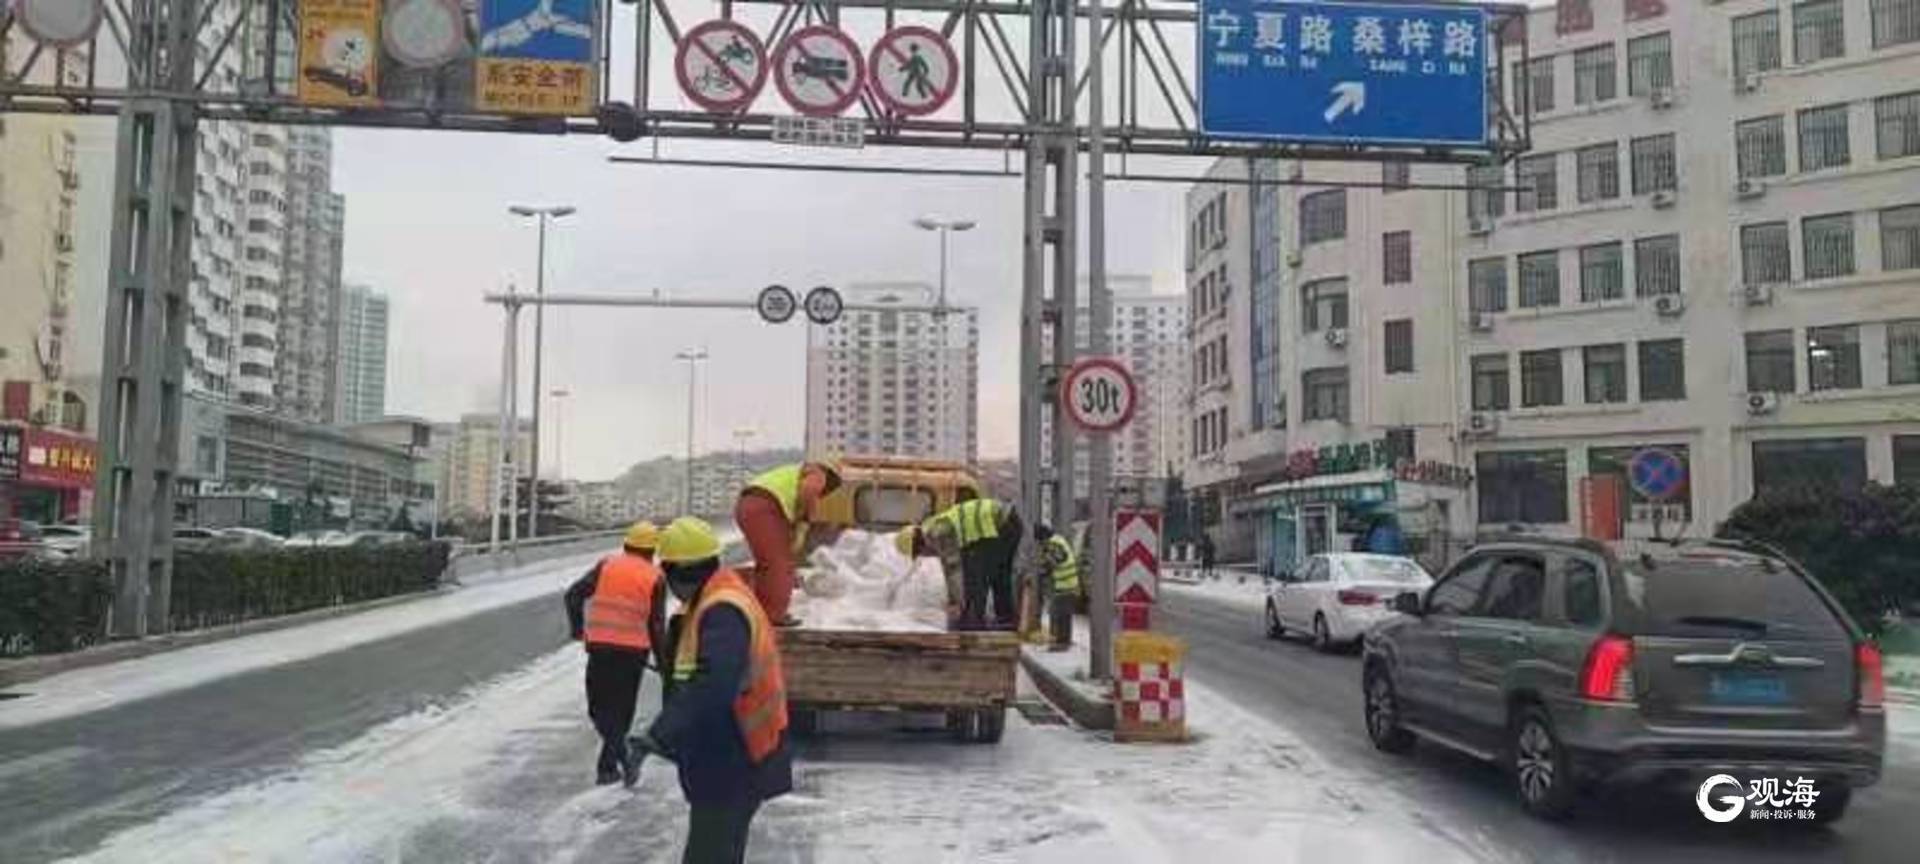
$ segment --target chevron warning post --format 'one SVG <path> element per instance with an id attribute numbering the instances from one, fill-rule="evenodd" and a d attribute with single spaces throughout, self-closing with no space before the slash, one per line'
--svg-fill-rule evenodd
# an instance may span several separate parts
<path id="1" fill-rule="evenodd" d="M 1114 535 L 1115 566 L 1114 599 L 1119 612 L 1121 630 L 1144 630 L 1149 628 L 1149 610 L 1156 598 L 1158 586 L 1161 515 L 1157 510 L 1139 509 L 1119 509 L 1115 511 Z"/>

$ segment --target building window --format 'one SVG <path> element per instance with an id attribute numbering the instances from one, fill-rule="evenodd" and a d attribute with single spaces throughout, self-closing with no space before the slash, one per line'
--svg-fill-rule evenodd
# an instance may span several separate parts
<path id="1" fill-rule="evenodd" d="M 1855 271 L 1853 216 L 1850 212 L 1805 218 L 1802 222 L 1805 277 L 1810 280 L 1851 276 Z"/>
<path id="2" fill-rule="evenodd" d="M 1587 346 L 1582 350 L 1584 370 L 1585 401 L 1590 404 L 1620 403 L 1627 401 L 1626 358 L 1624 344 Z"/>
<path id="3" fill-rule="evenodd" d="M 1500 411 L 1510 408 L 1510 377 L 1508 356 L 1504 353 L 1474 355 L 1471 359 L 1471 395 L 1473 411 Z"/>
<path id="4" fill-rule="evenodd" d="M 1521 407 L 1548 407 L 1561 405 L 1564 401 L 1562 363 L 1560 348 L 1520 352 Z"/>
<path id="5" fill-rule="evenodd" d="M 1516 193 L 1515 212 L 1522 213 L 1557 209 L 1557 155 L 1549 153 L 1523 157 L 1516 160 L 1516 185 L 1521 188 Z"/>
<path id="6" fill-rule="evenodd" d="M 1306 403 L 1304 408 L 1306 420 L 1333 420 L 1344 422 L 1348 421 L 1348 373 L 1345 366 L 1306 370 L 1303 376 L 1303 387 Z"/>
<path id="7" fill-rule="evenodd" d="M 1414 371 L 1413 321 L 1409 319 L 1399 319 L 1384 322 L 1385 368 L 1386 374 L 1409 373 Z"/>
<path id="8" fill-rule="evenodd" d="M 1895 435 L 1892 440 L 1893 450 L 1894 483 L 1899 484 L 1920 484 L 1920 435 Z"/>
<path id="9" fill-rule="evenodd" d="M 1774 330 L 1748 333 L 1745 337 L 1747 390 L 1751 392 L 1791 393 L 1796 390 L 1795 355 L 1792 330 Z"/>
<path id="10" fill-rule="evenodd" d="M 1470 309 L 1474 312 L 1504 312 L 1508 305 L 1508 277 L 1505 259 L 1501 257 L 1474 259 L 1469 264 Z"/>
<path id="11" fill-rule="evenodd" d="M 1575 82 L 1574 105 L 1585 105 L 1609 101 L 1616 96 L 1616 67 L 1615 48 L 1612 42 L 1575 51 L 1573 55 Z"/>
<path id="12" fill-rule="evenodd" d="M 1734 18 L 1732 22 L 1734 73 L 1740 77 L 1754 73 L 1778 69 L 1782 63 L 1778 10 L 1768 10 Z"/>
<path id="13" fill-rule="evenodd" d="M 1577 200 L 1582 203 L 1618 198 L 1619 192 L 1618 148 L 1615 142 L 1581 148 L 1575 151 L 1576 169 Z"/>
<path id="14" fill-rule="evenodd" d="M 1848 107 L 1845 103 L 1802 110 L 1798 114 L 1800 170 L 1804 172 L 1843 166 L 1850 164 Z"/>
<path id="15" fill-rule="evenodd" d="M 1887 324 L 1888 381 L 1890 385 L 1920 384 L 1920 318 L 1891 322 Z"/>
<path id="16" fill-rule="evenodd" d="M 1519 97 L 1516 103 L 1525 105 L 1534 115 L 1554 110 L 1555 102 L 1554 58 L 1550 56 L 1532 58 L 1523 65 L 1518 64 L 1514 67 L 1515 89 Z"/>
<path id="17" fill-rule="evenodd" d="M 1881 210 L 1878 214 L 1882 255 L 1883 270 L 1892 271 L 1920 268 L 1920 204 Z"/>
<path id="18" fill-rule="evenodd" d="M 1794 52 L 1796 64 L 1807 64 L 1844 55 L 1845 47 L 1842 0 L 1808 0 L 1793 6 Z"/>
<path id="19" fill-rule="evenodd" d="M 1383 261 L 1383 281 L 1388 284 L 1406 283 L 1411 281 L 1411 234 L 1408 230 L 1385 233 L 1382 239 Z"/>
<path id="20" fill-rule="evenodd" d="M 1383 194 L 1391 194 L 1397 191 L 1407 189 L 1410 185 L 1410 163 L 1404 162 L 1383 162 L 1381 166 Z"/>
<path id="21" fill-rule="evenodd" d="M 1873 46 L 1877 49 L 1905 43 L 1920 41 L 1920 0 L 1872 0 L 1871 11 Z"/>
<path id="22" fill-rule="evenodd" d="M 1809 389 L 1813 391 L 1861 389 L 1862 381 L 1859 329 L 1856 325 L 1811 328 L 1807 330 Z"/>
<path id="23" fill-rule="evenodd" d="M 1819 487 L 1849 490 L 1864 487 L 1867 477 L 1864 438 L 1831 438 L 1754 441 L 1752 447 L 1754 490 L 1756 495 L 1770 490 L 1794 487 Z"/>
<path id="24" fill-rule="evenodd" d="M 1308 283 L 1304 287 L 1302 293 L 1304 331 L 1309 333 L 1328 328 L 1343 328 L 1347 326 L 1348 315 L 1347 294 L 1347 281 L 1343 276 Z"/>
<path id="25" fill-rule="evenodd" d="M 1736 125 L 1736 149 L 1738 176 L 1743 179 L 1778 176 L 1786 173 L 1784 117 L 1777 115 L 1742 121 Z"/>
<path id="26" fill-rule="evenodd" d="M 1388 459 L 1395 463 L 1404 460 L 1416 459 L 1416 429 L 1407 427 L 1387 428 L 1383 435 Z"/>
<path id="27" fill-rule="evenodd" d="M 1582 302 L 1594 302 L 1624 298 L 1623 255 L 1622 244 L 1616 241 L 1583 247 L 1579 250 L 1580 266 L 1580 289 Z"/>
<path id="28" fill-rule="evenodd" d="M 1500 165 L 1478 165 L 1467 168 L 1466 184 L 1475 189 L 1468 193 L 1468 215 L 1470 220 L 1487 220 L 1505 215 L 1505 194 L 1499 187 L 1504 186 L 1504 171 Z"/>
<path id="29" fill-rule="evenodd" d="M 1685 399 L 1686 391 L 1685 380 L 1684 341 L 1679 339 L 1640 342 L 1638 346 L 1640 400 L 1644 402 L 1679 400 Z"/>
<path id="30" fill-rule="evenodd" d="M 1791 261 L 1789 228 L 1786 222 L 1770 222 L 1743 226 L 1740 235 L 1742 273 L 1744 284 L 1786 283 L 1791 280 Z"/>
<path id="31" fill-rule="evenodd" d="M 1559 285 L 1559 254 L 1557 250 L 1550 250 L 1518 256 L 1519 284 L 1519 307 L 1526 308 L 1557 306 L 1560 302 Z"/>
<path id="32" fill-rule="evenodd" d="M 1481 452 L 1475 456 L 1476 485 L 1478 490 L 1478 519 L 1483 524 L 1531 523 L 1536 524 L 1560 524 L 1568 521 L 1566 457 L 1564 450 Z"/>
<path id="33" fill-rule="evenodd" d="M 1636 297 L 1650 297 L 1681 293 L 1681 265 L 1679 247 L 1679 235 L 1671 234 L 1635 240 Z"/>
<path id="34" fill-rule="evenodd" d="M 1920 154 L 1920 91 L 1877 98 L 1875 104 L 1877 154 L 1879 159 L 1888 160 Z"/>
<path id="35" fill-rule="evenodd" d="M 1630 156 L 1632 168 L 1632 191 L 1636 196 L 1677 188 L 1677 169 L 1675 155 L 1675 135 L 1667 134 L 1632 139 L 1630 146 Z"/>
<path id="36" fill-rule="evenodd" d="M 1628 79 L 1630 96 L 1643 97 L 1657 90 L 1670 88 L 1674 85 L 1671 58 L 1671 39 L 1669 33 L 1659 33 L 1628 40 Z"/>
<path id="37" fill-rule="evenodd" d="M 1303 196 L 1300 201 L 1301 239 L 1303 246 L 1324 241 L 1343 239 L 1346 235 L 1346 198 L 1344 189 L 1333 189 L 1313 193 Z"/>

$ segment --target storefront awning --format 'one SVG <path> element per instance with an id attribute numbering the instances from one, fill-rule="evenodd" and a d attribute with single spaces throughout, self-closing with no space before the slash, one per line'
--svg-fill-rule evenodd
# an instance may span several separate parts
<path id="1" fill-rule="evenodd" d="M 1232 508 L 1233 512 L 1240 514 L 1318 503 L 1382 502 L 1392 499 L 1394 478 L 1392 471 L 1381 469 L 1368 471 L 1316 476 L 1265 485 L 1257 488 L 1251 496 L 1235 503 Z"/>

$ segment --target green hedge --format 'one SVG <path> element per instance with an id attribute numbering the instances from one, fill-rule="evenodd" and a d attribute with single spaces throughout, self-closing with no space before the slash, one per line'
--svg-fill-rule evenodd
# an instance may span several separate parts
<path id="1" fill-rule="evenodd" d="M 173 630 L 189 630 L 426 590 L 436 587 L 448 561 L 451 546 L 440 541 L 371 547 L 308 548 L 263 550 L 183 551 L 176 555 L 170 616 Z"/>
<path id="2" fill-rule="evenodd" d="M 0 657 L 73 651 L 104 641 L 107 630 L 107 616 L 112 604 L 112 585 L 105 564 L 92 561 L 57 561 L 19 558 L 0 560 Z"/>

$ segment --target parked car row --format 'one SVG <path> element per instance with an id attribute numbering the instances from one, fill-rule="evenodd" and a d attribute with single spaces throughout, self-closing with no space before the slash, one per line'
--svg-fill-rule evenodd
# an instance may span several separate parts
<path id="1" fill-rule="evenodd" d="M 1434 580 L 1411 561 L 1367 555 L 1314 555 L 1294 578 L 1270 587 L 1265 621 L 1270 637 L 1302 632 L 1324 651 L 1359 637 L 1365 730 L 1376 749 L 1401 754 L 1423 741 L 1504 766 L 1524 809 L 1545 818 L 1566 816 L 1584 791 L 1600 786 L 1658 784 L 1697 788 L 1710 777 L 1811 779 L 1819 791 L 1813 819 L 1828 823 L 1844 816 L 1855 790 L 1878 782 L 1885 752 L 1884 683 L 1880 650 L 1828 592 L 1794 562 L 1765 550 L 1710 540 L 1617 546 L 1582 540 L 1525 537 L 1478 545 Z"/>
<path id="2" fill-rule="evenodd" d="M 288 547 L 366 547 L 408 542 L 418 538 L 405 532 L 320 530 L 301 532 L 285 539 L 268 531 L 243 527 L 213 528 L 183 525 L 174 527 L 173 540 L 176 549 L 188 550 L 270 549 Z M 86 524 L 41 525 L 30 520 L 0 519 L 0 557 L 83 558 L 91 554 L 91 526 Z"/>

